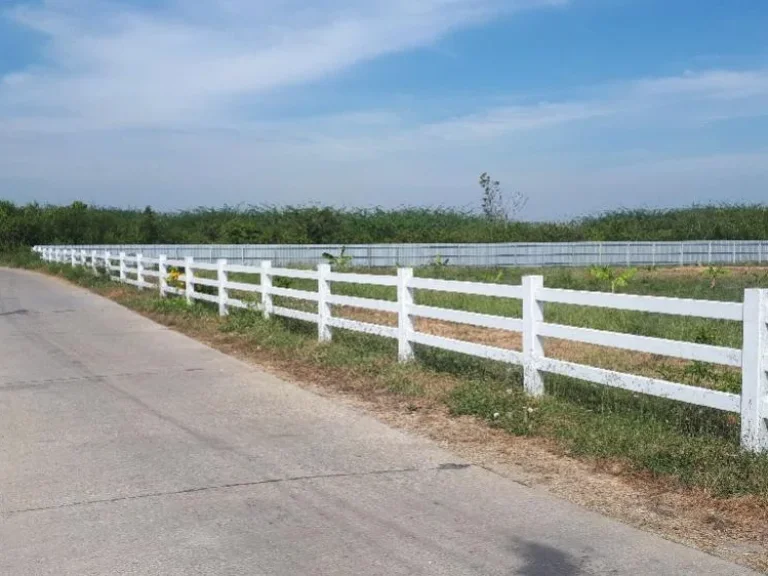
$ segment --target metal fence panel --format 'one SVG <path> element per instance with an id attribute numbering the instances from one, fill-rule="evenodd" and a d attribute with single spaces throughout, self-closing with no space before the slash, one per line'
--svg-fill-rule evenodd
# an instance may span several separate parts
<path id="1" fill-rule="evenodd" d="M 424 266 L 440 262 L 455 266 L 491 267 L 608 266 L 680 266 L 762 264 L 768 253 L 768 241 L 694 241 L 690 242 L 607 242 L 539 243 L 453 244 L 403 244 L 339 245 L 224 245 L 62 245 L 55 248 L 77 249 L 120 252 L 156 257 L 163 254 L 175 260 L 189 255 L 202 262 L 212 262 L 219 258 L 225 258 L 233 263 L 256 264 L 262 260 L 271 260 L 278 266 L 314 266 L 324 261 L 323 253 L 329 253 L 338 256 L 342 251 L 351 258 L 352 266 L 368 267 Z"/>

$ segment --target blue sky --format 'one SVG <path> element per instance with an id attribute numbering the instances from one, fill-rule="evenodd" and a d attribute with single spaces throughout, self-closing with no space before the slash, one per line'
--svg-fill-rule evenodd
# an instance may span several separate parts
<path id="1" fill-rule="evenodd" d="M 530 199 L 520 218 L 561 219 L 621 207 L 668 207 L 708 201 L 757 202 L 768 198 L 768 4 L 762 0 L 349 0 L 120 0 L 0 0 L 0 196 L 19 201 L 68 202 L 78 199 L 102 205 L 153 206 L 164 209 L 244 204 L 326 203 L 342 206 L 448 205 L 473 208 L 479 202 L 478 174 L 489 171 L 509 194 L 518 190 Z"/>

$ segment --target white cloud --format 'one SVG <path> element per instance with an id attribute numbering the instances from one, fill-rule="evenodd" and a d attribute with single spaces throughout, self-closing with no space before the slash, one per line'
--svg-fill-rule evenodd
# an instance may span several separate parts
<path id="1" fill-rule="evenodd" d="M 738 71 L 726 70 L 712 70 L 701 72 L 694 72 L 688 71 L 677 77 L 653 78 L 641 80 L 634 83 L 633 88 L 638 96 L 660 97 L 698 96 L 706 99 L 723 100 L 731 100 L 768 95 L 768 69 Z"/>
<path id="2" fill-rule="evenodd" d="M 557 102 L 542 101 L 529 103 L 499 102 L 480 111 L 448 116 L 434 121 L 413 120 L 413 109 L 406 116 L 396 109 L 344 114 L 293 121 L 280 121 L 240 126 L 243 131 L 267 135 L 276 144 L 300 144 L 315 155 L 352 160 L 397 151 L 417 152 L 438 148 L 465 148 L 497 144 L 504 145 L 505 140 L 520 133 L 549 135 L 570 130 L 577 126 L 599 125 L 605 133 L 624 131 L 624 139 L 631 144 L 633 132 L 657 127 L 659 131 L 677 130 L 683 132 L 711 122 L 765 114 L 768 109 L 768 85 L 760 80 L 768 77 L 768 68 L 742 71 L 708 71 L 594 86 L 581 91 L 581 97 Z M 428 101 L 421 104 L 426 108 L 431 107 Z"/>
<path id="3" fill-rule="evenodd" d="M 199 0 L 193 4 L 177 0 L 164 2 L 161 9 L 141 11 L 126 4 L 91 0 L 46 0 L 41 7 L 22 4 L 6 13 L 19 24 L 48 36 L 48 61 L 44 66 L 5 77 L 0 84 L 0 116 L 39 125 L 40 117 L 48 119 L 50 128 L 171 127 L 209 125 L 234 120 L 233 106 L 240 97 L 266 94 L 281 88 L 314 82 L 381 55 L 427 45 L 456 29 L 481 23 L 498 12 L 563 3 L 559 0 L 319 0 L 301 3 L 272 0 L 254 3 L 249 0 Z"/>

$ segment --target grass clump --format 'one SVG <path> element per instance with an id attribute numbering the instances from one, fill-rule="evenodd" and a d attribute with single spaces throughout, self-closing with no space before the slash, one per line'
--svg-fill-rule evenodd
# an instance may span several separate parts
<path id="1" fill-rule="evenodd" d="M 534 400 L 523 393 L 521 387 L 511 387 L 495 380 L 473 380 L 457 386 L 446 399 L 453 414 L 478 416 L 492 426 L 520 436 L 534 436 L 552 439 L 563 452 L 572 456 L 593 458 L 619 462 L 630 471 L 667 479 L 672 477 L 683 486 L 703 488 L 720 497 L 750 494 L 768 498 L 768 456 L 746 453 L 738 448 L 738 421 L 715 411 L 689 406 L 679 407 L 668 401 L 666 406 L 652 406 L 657 399 L 641 399 L 623 391 L 591 390 L 592 401 L 576 400 L 577 392 L 552 395 L 551 385 L 546 396 Z M 571 380 L 559 383 L 582 391 L 586 388 L 598 388 L 590 384 Z"/>

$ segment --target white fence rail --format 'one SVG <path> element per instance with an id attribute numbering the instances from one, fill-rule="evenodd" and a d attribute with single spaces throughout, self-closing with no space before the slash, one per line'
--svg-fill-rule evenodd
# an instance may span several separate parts
<path id="1" fill-rule="evenodd" d="M 525 390 L 535 397 L 544 394 L 543 373 L 552 373 L 650 395 L 740 414 L 742 447 L 753 452 L 768 451 L 768 323 L 768 290 L 746 289 L 743 303 L 738 303 L 587 292 L 544 288 L 542 276 L 524 276 L 522 286 L 515 286 L 414 278 L 412 268 L 399 268 L 397 276 L 334 273 L 326 263 L 313 270 L 274 269 L 268 260 L 256 266 L 230 264 L 222 258 L 215 263 L 195 261 L 192 257 L 174 259 L 93 250 L 41 248 L 43 260 L 106 270 L 111 279 L 146 289 L 157 289 L 162 297 L 171 294 L 185 297 L 189 303 L 199 299 L 217 305 L 222 316 L 232 307 L 256 309 L 266 316 L 284 316 L 318 324 L 318 340 L 331 341 L 334 327 L 397 339 L 399 360 L 408 361 L 414 357 L 414 343 L 523 366 Z M 743 324 L 743 347 L 739 349 L 545 323 L 544 306 L 548 302 L 734 321 Z M 542 338 L 553 338 L 742 368 L 742 386 L 740 395 L 578 364 L 545 356 Z M 512 318 L 420 305 L 414 303 L 414 290 L 442 291 L 522 300 L 522 318 Z M 416 316 L 522 333 L 522 352 L 418 332 L 412 322 Z M 332 292 L 332 283 L 349 283 L 396 287 L 398 297 L 393 301 L 344 296 Z M 398 315 L 397 328 L 333 316 L 331 308 L 336 305 L 376 310 Z M 273 284 L 274 277 L 302 278 L 317 281 L 317 291 L 282 288 Z M 314 313 L 273 305 L 274 295 L 313 303 Z M 259 275 L 258 284 L 229 280 L 230 272 Z M 169 284 L 169 265 L 184 270 L 175 280 L 184 283 L 184 289 Z M 230 297 L 231 290 L 259 294 L 253 303 Z M 200 278 L 195 271 L 215 272 L 215 278 Z M 199 292 L 195 286 L 213 287 L 215 294 Z"/>
<path id="2" fill-rule="evenodd" d="M 227 245 L 223 244 L 201 245 L 77 245 L 41 246 L 36 248 L 99 251 L 141 253 L 152 258 L 165 254 L 170 258 L 194 257 L 196 261 L 213 262 L 223 257 L 232 263 L 256 265 L 261 261 L 270 260 L 276 265 L 314 265 L 324 262 L 323 253 L 338 255 L 343 251 L 353 265 L 363 267 L 425 266 L 438 261 L 457 266 L 502 266 L 525 267 L 560 266 L 625 266 L 743 264 L 768 262 L 768 241 L 721 241 L 652 242 L 583 242 L 450 244 L 294 245 Z"/>

